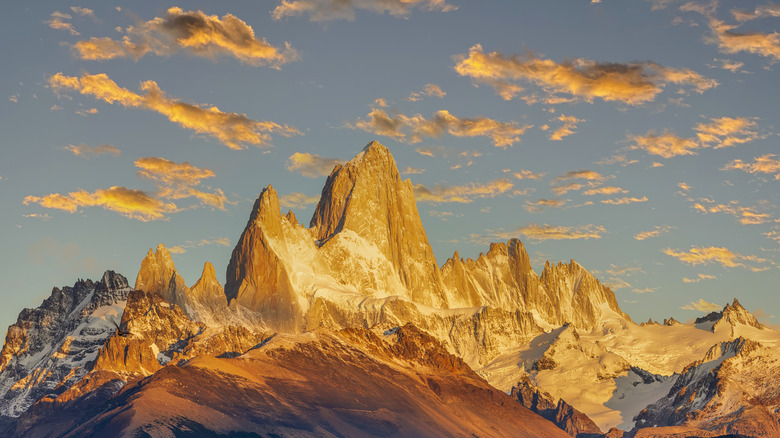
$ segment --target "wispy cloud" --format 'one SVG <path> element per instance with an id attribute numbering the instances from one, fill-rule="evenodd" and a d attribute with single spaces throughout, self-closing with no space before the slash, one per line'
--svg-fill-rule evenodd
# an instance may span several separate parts
<path id="1" fill-rule="evenodd" d="M 320 196 L 315 195 L 311 196 L 298 192 L 294 192 L 283 196 L 279 199 L 280 206 L 284 208 L 291 209 L 295 209 L 304 208 L 310 205 L 315 204 L 319 202 Z"/>
<path id="2" fill-rule="evenodd" d="M 734 252 L 724 247 L 697 247 L 693 246 L 689 251 L 680 251 L 668 248 L 661 251 L 666 254 L 675 258 L 683 262 L 694 266 L 699 265 L 706 265 L 712 263 L 718 263 L 725 267 L 740 267 L 754 269 L 760 269 L 746 264 L 742 262 L 766 263 L 768 260 L 752 255 L 742 255 Z"/>
<path id="3" fill-rule="evenodd" d="M 307 15 L 310 21 L 321 22 L 343 19 L 353 21 L 357 10 L 363 10 L 381 14 L 387 13 L 396 17 L 408 17 L 414 8 L 430 11 L 447 12 L 457 10 L 457 6 L 448 3 L 444 0 L 352 0 L 281 0 L 280 4 L 271 11 L 271 15 L 274 20 L 279 20 L 285 17 Z"/>
<path id="4" fill-rule="evenodd" d="M 576 131 L 578 123 L 585 121 L 584 119 L 580 119 L 573 116 L 565 116 L 564 114 L 560 114 L 560 116 L 556 119 L 564 124 L 555 130 L 550 134 L 549 139 L 553 141 L 559 141 L 563 140 L 563 138 L 574 134 Z"/>
<path id="5" fill-rule="evenodd" d="M 438 85 L 429 83 L 425 85 L 421 91 L 412 92 L 407 98 L 407 100 L 414 102 L 421 100 L 425 96 L 441 98 L 445 97 L 447 93 L 442 90 Z"/>
<path id="6" fill-rule="evenodd" d="M 343 160 L 332 158 L 325 158 L 315 154 L 296 152 L 289 157 L 287 161 L 286 167 L 288 171 L 300 173 L 304 177 L 315 178 L 329 175 L 335 166 L 343 163 Z"/>
<path id="7" fill-rule="evenodd" d="M 57 209 L 73 213 L 84 207 L 97 207 L 116 212 L 129 218 L 146 222 L 155 220 L 166 219 L 167 215 L 182 210 L 172 200 L 196 198 L 201 204 L 224 210 L 224 205 L 229 202 L 221 190 L 217 189 L 212 193 L 200 191 L 196 187 L 204 179 L 215 176 L 211 170 L 198 168 L 187 163 L 177 163 L 157 157 L 139 158 L 134 164 L 139 168 L 138 175 L 154 182 L 158 190 L 154 193 L 118 186 L 89 192 L 83 189 L 65 194 L 55 193 L 40 197 L 31 195 L 23 200 L 24 205 L 37 204 L 45 208 Z"/>
<path id="8" fill-rule="evenodd" d="M 647 239 L 659 237 L 660 235 L 665 234 L 675 229 L 675 227 L 669 226 L 655 226 L 653 230 L 651 230 L 640 232 L 634 235 L 634 239 L 641 241 Z"/>
<path id="9" fill-rule="evenodd" d="M 741 33 L 734 30 L 740 26 L 728 24 L 720 20 L 711 17 L 708 24 L 713 35 L 706 41 L 716 44 L 721 52 L 725 53 L 734 54 L 742 52 L 746 52 L 769 58 L 773 63 L 780 60 L 780 33 L 774 32 L 770 33 L 752 32 L 747 32 Z"/>
<path id="10" fill-rule="evenodd" d="M 457 55 L 455 70 L 459 75 L 469 77 L 477 83 L 487 84 L 495 89 L 496 93 L 506 100 L 510 100 L 525 90 L 519 83 L 534 84 L 549 97 L 571 96 L 577 100 L 592 102 L 596 99 L 619 102 L 630 105 L 640 105 L 651 101 L 670 84 L 686 87 L 700 93 L 718 85 L 717 81 L 705 77 L 689 69 L 677 69 L 663 66 L 652 62 L 608 63 L 579 58 L 559 63 L 549 59 L 543 59 L 531 54 L 507 56 L 497 51 L 486 53 L 479 43 L 469 49 L 468 54 Z"/>
<path id="11" fill-rule="evenodd" d="M 138 94 L 119 86 L 105 74 L 90 75 L 86 73 L 79 77 L 66 76 L 59 72 L 49 78 L 49 84 L 54 91 L 58 93 L 68 90 L 73 90 L 85 95 L 90 95 L 97 99 L 112 104 L 116 103 L 126 107 L 147 109 L 157 112 L 165 116 L 172 122 L 201 134 L 212 136 L 232 149 L 244 149 L 247 144 L 258 146 L 267 146 L 271 138 L 270 133 L 276 133 L 284 136 L 301 135 L 300 131 L 293 127 L 268 121 L 254 121 L 243 114 L 222 112 L 217 107 L 186 103 L 167 97 L 155 81 L 146 81 L 141 84 L 141 90 L 146 94 Z"/>
<path id="12" fill-rule="evenodd" d="M 544 210 L 544 208 L 560 208 L 566 205 L 567 200 L 557 199 L 546 199 L 542 198 L 535 201 L 525 201 L 525 205 L 522 207 L 529 212 L 535 213 L 540 212 Z"/>
<path id="13" fill-rule="evenodd" d="M 227 14 L 220 18 L 215 15 L 207 15 L 200 11 L 185 11 L 177 7 L 171 7 L 164 17 L 158 17 L 135 26 L 128 27 L 122 40 L 95 37 L 75 43 L 73 47 L 74 51 L 82 60 L 105 60 L 117 58 L 131 58 L 138 59 L 148 54 L 154 54 L 158 56 L 169 56 L 183 50 L 191 54 L 214 59 L 220 56 L 231 56 L 246 64 L 257 66 L 268 66 L 278 69 L 281 65 L 299 59 L 297 52 L 286 42 L 284 48 L 274 47 L 265 40 L 256 38 L 253 28 L 232 14 Z"/>
<path id="14" fill-rule="evenodd" d="M 645 195 L 640 198 L 636 197 L 626 197 L 611 199 L 601 200 L 600 202 L 604 204 L 615 205 L 624 205 L 628 204 L 637 203 L 647 202 L 649 200 Z"/>
<path id="15" fill-rule="evenodd" d="M 408 166 L 402 173 L 405 175 L 421 174 L 425 172 L 425 169 L 413 168 L 415 167 Z"/>
<path id="16" fill-rule="evenodd" d="M 757 6 L 753 11 L 735 10 L 730 11 L 735 19 L 742 22 L 767 17 L 780 17 L 780 4 L 769 4 Z"/>
<path id="17" fill-rule="evenodd" d="M 728 202 L 727 204 L 719 203 L 713 200 L 705 198 L 702 198 L 693 204 L 692 208 L 699 213 L 723 213 L 731 215 L 737 218 L 742 225 L 756 225 L 775 221 L 771 214 L 761 211 L 769 208 L 767 201 L 759 201 L 759 206 L 742 206 L 739 201 L 735 200 Z"/>
<path id="18" fill-rule="evenodd" d="M 681 307 L 681 309 L 685 310 L 689 310 L 703 312 L 710 312 L 717 311 L 721 310 L 723 306 L 713 303 L 707 301 L 702 298 L 697 301 L 694 301 L 688 304 Z"/>
<path id="19" fill-rule="evenodd" d="M 490 137 L 495 147 L 508 147 L 520 141 L 520 137 L 533 125 L 521 125 L 516 122 L 503 122 L 484 117 L 466 118 L 457 117 L 446 110 L 438 110 L 429 120 L 419 114 L 409 116 L 399 113 L 391 115 L 379 108 L 373 108 L 365 119 L 359 119 L 352 123 L 346 123 L 345 126 L 351 129 L 357 129 L 378 135 L 390 137 L 396 140 L 413 144 L 421 142 L 423 138 L 438 138 L 446 132 L 455 137 Z"/>
<path id="20" fill-rule="evenodd" d="M 698 283 L 704 280 L 718 279 L 717 278 L 717 277 L 713 275 L 699 273 L 696 278 L 691 278 L 683 277 L 682 280 L 685 283 Z"/>
<path id="21" fill-rule="evenodd" d="M 64 148 L 76 156 L 88 157 L 106 154 L 117 156 L 121 155 L 121 150 L 115 146 L 110 144 L 101 144 L 93 147 L 83 143 L 78 145 L 70 145 Z"/>
<path id="22" fill-rule="evenodd" d="M 721 170 L 741 170 L 753 174 L 774 174 L 774 180 L 780 180 L 780 160 L 776 159 L 774 154 L 767 154 L 762 156 L 756 157 L 752 163 L 748 162 L 744 162 L 740 159 L 735 159 L 724 166 Z"/>
<path id="23" fill-rule="evenodd" d="M 186 241 L 185 243 L 168 247 L 169 252 L 176 254 L 180 254 L 184 253 L 189 249 L 210 245 L 226 246 L 226 247 L 231 245 L 230 239 L 224 237 L 220 237 L 216 238 L 211 238 L 203 239 L 195 241 Z"/>
<path id="24" fill-rule="evenodd" d="M 421 184 L 414 185 L 414 191 L 417 202 L 446 203 L 469 203 L 473 202 L 474 198 L 491 198 L 505 193 L 515 186 L 509 179 L 504 178 L 485 183 L 472 183 L 464 185 L 455 186 L 445 185 L 439 185 L 429 188 Z"/>
<path id="25" fill-rule="evenodd" d="M 518 228 L 518 232 L 522 234 L 529 239 L 538 241 L 549 240 L 565 240 L 588 239 L 600 239 L 606 231 L 605 227 L 598 225 L 566 226 L 554 226 L 546 224 L 531 224 Z"/>
<path id="26" fill-rule="evenodd" d="M 547 174 L 543 173 L 535 173 L 529 170 L 520 170 L 512 173 L 512 175 L 516 178 L 520 180 L 527 180 L 525 179 L 533 180 L 537 180 L 542 178 Z"/>
<path id="27" fill-rule="evenodd" d="M 622 187 L 610 186 L 604 186 L 590 189 L 583 192 L 583 195 L 589 196 L 596 195 L 606 195 L 621 194 L 625 194 L 629 191 L 621 188 Z"/>
<path id="28" fill-rule="evenodd" d="M 60 30 L 68 32 L 72 35 L 79 35 L 79 33 L 68 20 L 72 20 L 72 16 L 69 14 L 56 11 L 50 14 L 50 19 L 45 22 L 51 29 Z"/>
<path id="29" fill-rule="evenodd" d="M 636 150 L 643 150 L 650 154 L 656 155 L 666 158 L 684 155 L 695 155 L 698 149 L 712 148 L 717 149 L 751 142 L 766 137 L 757 131 L 757 124 L 754 120 L 744 117 L 723 117 L 719 118 L 711 118 L 709 123 L 699 123 L 694 128 L 697 136 L 688 138 L 681 137 L 667 130 L 660 135 L 651 130 L 645 135 L 629 135 L 629 140 L 634 143 L 629 149 Z"/>

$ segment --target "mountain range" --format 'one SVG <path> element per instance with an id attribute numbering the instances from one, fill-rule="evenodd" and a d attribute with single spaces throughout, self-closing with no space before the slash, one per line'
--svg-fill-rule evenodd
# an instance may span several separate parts
<path id="1" fill-rule="evenodd" d="M 438 265 L 418 214 L 412 182 L 401 178 L 389 149 L 373 141 L 348 163 L 337 165 L 328 177 L 308 228 L 291 211 L 282 214 L 277 193 L 270 184 L 260 193 L 232 253 L 222 287 L 208 261 L 200 278 L 188 288 L 163 244 L 146 253 L 132 288 L 123 275 L 107 270 L 100 281 L 79 280 L 71 287 L 55 288 L 39 308 L 23 310 L 8 331 L 0 357 L 0 432 L 5 436 L 58 437 L 107 436 L 146 437 L 364 436 L 653 437 L 723 436 L 780 437 L 780 332 L 763 326 L 736 300 L 688 325 L 672 320 L 637 324 L 619 307 L 614 293 L 577 262 L 547 264 L 537 275 L 521 240 L 494 243 L 475 260 L 455 255 Z"/>

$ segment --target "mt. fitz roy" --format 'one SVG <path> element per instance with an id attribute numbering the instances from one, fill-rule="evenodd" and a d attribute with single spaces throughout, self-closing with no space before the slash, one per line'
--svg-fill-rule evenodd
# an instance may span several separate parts
<path id="1" fill-rule="evenodd" d="M 229 260 L 224 288 L 216 279 L 213 266 L 206 261 L 201 278 L 189 288 L 177 272 L 170 254 L 162 244 L 145 255 L 132 290 L 124 277 L 109 270 L 98 283 L 87 280 L 58 290 L 37 309 L 25 309 L 8 331 L 0 359 L 0 436 L 113 436 L 432 436 L 609 437 L 716 436 L 729 433 L 760 437 L 780 436 L 780 353 L 780 332 L 763 327 L 736 301 L 690 325 L 677 323 L 637 325 L 619 308 L 614 294 L 578 263 L 546 264 L 540 275 L 533 271 L 524 245 L 517 239 L 493 244 L 475 260 L 454 256 L 438 266 L 420 219 L 411 182 L 402 180 L 387 148 L 373 141 L 348 163 L 336 166 L 328 177 L 308 228 L 300 224 L 292 211 L 282 215 L 276 190 L 269 184 L 258 197 Z"/>

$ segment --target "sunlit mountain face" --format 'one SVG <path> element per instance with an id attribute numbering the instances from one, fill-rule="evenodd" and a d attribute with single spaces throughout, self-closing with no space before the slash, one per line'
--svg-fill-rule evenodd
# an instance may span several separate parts
<path id="1" fill-rule="evenodd" d="M 780 8 L 767 2 L 585 1 L 562 8 L 549 4 L 471 4 L 455 0 L 372 1 L 293 0 L 262 3 L 120 4 L 6 4 L 3 84 L 0 174 L 3 289 L 0 325 L 9 327 L 0 357 L 0 435 L 13 436 L 561 436 L 778 436 L 777 324 L 780 236 L 776 95 Z"/>

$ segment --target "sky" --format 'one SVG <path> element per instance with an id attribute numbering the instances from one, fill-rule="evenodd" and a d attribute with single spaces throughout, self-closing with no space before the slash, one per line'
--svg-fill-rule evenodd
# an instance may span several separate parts
<path id="1" fill-rule="evenodd" d="M 0 78 L 0 277 L 0 326 L 8 327 L 24 307 L 37 307 L 54 286 L 72 285 L 79 278 L 98 279 L 107 268 L 124 274 L 132 285 L 146 251 L 164 242 L 188 286 L 197 281 L 205 261 L 213 262 L 221 282 L 232 251 L 261 189 L 272 183 L 284 206 L 307 224 L 328 174 L 335 164 L 351 158 L 375 139 L 391 149 L 403 178 L 411 178 L 423 224 L 440 266 L 457 250 L 462 257 L 476 258 L 493 242 L 522 239 L 538 274 L 546 262 L 578 261 L 614 290 L 621 308 L 636 321 L 672 317 L 686 322 L 737 298 L 764 323 L 777 326 L 780 312 L 780 148 L 780 74 L 780 4 L 758 1 L 685 2 L 676 0 L 543 2 L 439 0 L 246 0 L 211 2 L 10 2 L 1 17 Z"/>

